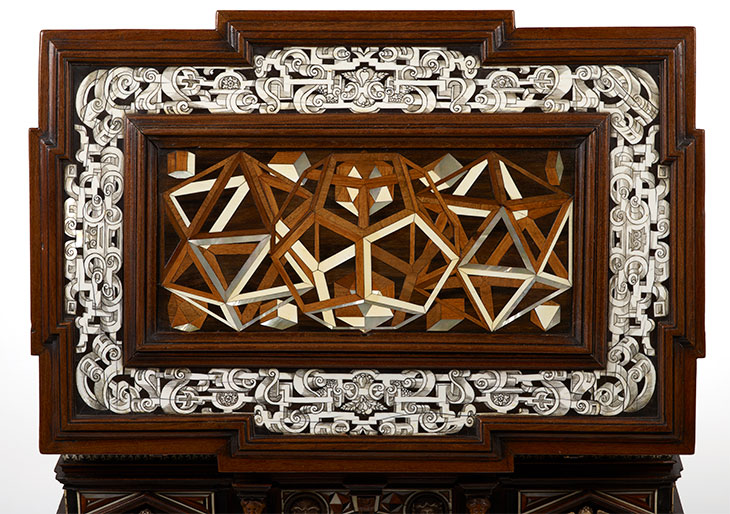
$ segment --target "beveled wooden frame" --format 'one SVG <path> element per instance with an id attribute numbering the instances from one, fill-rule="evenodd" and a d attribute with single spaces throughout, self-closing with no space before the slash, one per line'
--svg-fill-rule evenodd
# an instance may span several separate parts
<path id="1" fill-rule="evenodd" d="M 704 132 L 695 128 L 695 44 L 693 28 L 616 28 L 516 29 L 511 11 L 461 12 L 223 12 L 218 13 L 216 31 L 45 31 L 41 37 L 39 97 L 39 128 L 30 130 L 31 277 L 32 353 L 40 357 L 41 451 L 48 453 L 194 453 L 217 455 L 221 470 L 302 471 L 423 471 L 422 460 L 430 460 L 434 471 L 474 472 L 510 470 L 514 454 L 660 454 L 692 452 L 694 444 L 696 358 L 704 356 Z M 484 63 L 500 64 L 561 63 L 655 63 L 661 70 L 660 161 L 671 168 L 670 315 L 658 324 L 656 332 L 658 378 L 655 409 L 646 414 L 614 418 L 565 417 L 552 419 L 510 416 L 480 417 L 475 435 L 422 439 L 394 437 L 385 439 L 313 437 L 309 438 L 260 436 L 254 432 L 250 416 L 125 416 L 86 413 L 76 405 L 73 372 L 74 322 L 63 309 L 62 163 L 72 157 L 72 73 L 75 66 L 123 64 L 251 64 L 255 50 L 290 45 L 336 44 L 437 44 L 476 49 Z"/>
<path id="2" fill-rule="evenodd" d="M 468 115 L 434 114 L 415 118 L 410 115 L 382 115 L 366 119 L 356 114 L 291 115 L 283 114 L 272 116 L 197 115 L 193 118 L 131 114 L 127 119 L 125 182 L 128 192 L 125 203 L 125 254 L 138 258 L 125 260 L 125 299 L 124 318 L 126 363 L 131 366 L 156 366 L 160 358 L 170 365 L 197 366 L 203 365 L 282 366 L 354 367 L 369 366 L 403 369 L 414 366 L 447 367 L 485 367 L 498 366 L 533 369 L 569 366 L 596 367 L 605 365 L 607 324 L 608 250 L 608 116 L 604 114 L 512 115 Z M 574 231 L 573 326 L 569 335 L 488 332 L 477 334 L 402 332 L 372 332 L 365 338 L 358 332 L 305 333 L 291 329 L 285 333 L 209 332 L 184 333 L 155 331 L 157 260 L 156 166 L 157 154 L 167 148 L 222 146 L 236 150 L 248 148 L 276 148 L 291 144 L 305 149 L 321 147 L 323 141 L 329 146 L 357 151 L 430 145 L 451 149 L 466 147 L 497 148 L 544 148 L 577 151 Z M 602 240 L 606 245 L 587 243 Z"/>

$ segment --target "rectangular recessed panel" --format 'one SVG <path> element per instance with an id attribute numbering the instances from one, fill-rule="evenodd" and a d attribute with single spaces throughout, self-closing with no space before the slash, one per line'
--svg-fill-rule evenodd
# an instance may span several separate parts
<path id="1" fill-rule="evenodd" d="M 444 148 L 375 149 L 348 152 L 334 147 L 303 149 L 206 149 L 160 152 L 157 173 L 157 210 L 160 220 L 157 329 L 204 333 L 227 332 L 313 332 L 352 331 L 364 334 L 383 331 L 482 334 L 496 332 L 570 334 L 572 327 L 573 256 L 569 246 L 573 236 L 576 149 Z M 182 177 L 177 168 L 182 153 L 188 168 Z"/>

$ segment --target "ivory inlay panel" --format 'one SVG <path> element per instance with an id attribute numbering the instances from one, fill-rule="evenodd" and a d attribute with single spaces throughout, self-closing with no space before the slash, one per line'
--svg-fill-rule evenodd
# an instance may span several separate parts
<path id="1" fill-rule="evenodd" d="M 654 395 L 656 375 L 651 337 L 656 319 L 667 315 L 669 185 L 668 168 L 658 165 L 659 91 L 651 74 L 642 68 L 605 65 L 480 67 L 476 57 L 441 48 L 290 48 L 255 57 L 255 69 L 181 66 L 160 69 L 119 67 L 91 72 L 79 85 L 74 103 L 79 117 L 77 163 L 66 168 L 65 233 L 66 311 L 75 315 L 79 333 L 76 384 L 83 401 L 94 409 L 122 414 L 160 411 L 178 414 L 206 412 L 255 412 L 257 423 L 268 431 L 294 433 L 430 434 L 456 433 L 473 424 L 475 414 L 584 415 L 614 415 L 641 410 Z M 609 351 L 606 369 L 590 371 L 416 370 L 394 373 L 369 370 L 326 372 L 320 370 L 234 369 L 129 369 L 122 366 L 121 285 L 119 274 L 122 265 L 123 121 L 128 112 L 183 114 L 197 112 L 231 113 L 322 112 L 335 109 L 365 112 L 392 110 L 424 114 L 439 110 L 453 112 L 605 112 L 611 114 L 611 211 L 606 213 L 611 225 Z M 539 321 L 549 326 L 552 317 L 543 314 Z"/>

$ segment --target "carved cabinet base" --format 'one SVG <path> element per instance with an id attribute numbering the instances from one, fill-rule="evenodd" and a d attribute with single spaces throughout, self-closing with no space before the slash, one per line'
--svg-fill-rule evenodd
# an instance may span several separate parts
<path id="1" fill-rule="evenodd" d="M 537 514 L 606 514 L 623 513 L 650 514 L 683 513 L 675 485 L 682 467 L 678 456 L 622 458 L 592 457 L 532 457 L 515 460 L 515 472 L 507 474 L 301 474 L 236 474 L 219 472 L 214 458 L 191 456 L 154 457 L 146 456 L 63 456 L 56 469 L 58 480 L 64 484 L 64 498 L 58 512 L 66 514 L 150 514 L 165 513 L 210 514 L 234 513 L 239 514 L 287 513 L 308 514 L 418 514 L 453 513 L 485 514 L 504 513 Z"/>

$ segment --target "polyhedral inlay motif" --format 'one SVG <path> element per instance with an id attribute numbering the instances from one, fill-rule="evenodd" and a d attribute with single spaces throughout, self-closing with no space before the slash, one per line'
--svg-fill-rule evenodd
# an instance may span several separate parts
<path id="1" fill-rule="evenodd" d="M 398 154 L 361 153 L 357 154 L 333 154 L 306 170 L 300 180 L 301 187 L 312 192 L 312 199 L 301 217 L 283 216 L 276 228 L 276 241 L 270 250 L 276 266 L 283 274 L 285 261 L 297 261 L 315 286 L 315 294 L 303 295 L 292 289 L 292 295 L 305 313 L 331 329 L 358 329 L 364 332 L 376 329 L 397 329 L 425 314 L 434 302 L 443 283 L 456 267 L 458 257 L 455 246 L 443 232 L 443 225 L 434 224 L 422 202 L 417 198 L 416 191 L 424 186 L 417 181 L 425 178 L 430 187 L 435 189 L 425 170 Z M 425 294 L 417 288 L 426 279 L 433 289 Z M 445 213 L 446 206 L 441 201 L 440 212 Z"/>
<path id="2" fill-rule="evenodd" d="M 444 289 L 463 289 L 479 315 L 480 324 L 491 330 L 497 330 L 569 289 L 572 284 L 572 218 L 573 206 L 571 196 L 556 186 L 561 182 L 550 163 L 561 162 L 560 152 L 550 152 L 545 170 L 549 181 L 552 177 L 554 185 L 492 151 L 468 165 L 443 178 L 436 184 L 450 210 L 456 215 L 460 257 L 456 274 L 445 284 Z M 567 241 L 567 254 L 563 260 L 554 250 L 560 239 Z M 495 230 L 502 223 L 506 232 L 498 234 Z M 562 175 L 562 163 L 559 168 Z"/>
<path id="3" fill-rule="evenodd" d="M 423 167 L 396 153 L 332 153 L 311 166 L 305 152 L 279 152 L 265 165 L 242 151 L 196 175 L 191 153 L 178 151 L 170 154 L 169 165 L 192 176 L 164 193 L 167 212 L 181 240 L 164 269 L 162 285 L 174 295 L 171 301 L 182 299 L 195 308 L 240 332 L 259 320 L 262 326 L 283 330 L 298 325 L 299 311 L 331 330 L 396 330 L 427 314 L 427 331 L 449 331 L 466 319 L 488 331 L 498 330 L 526 313 L 541 311 L 530 319 L 547 332 L 560 322 L 560 309 L 548 309 L 542 305 L 572 286 L 572 197 L 558 187 L 562 173 L 560 152 L 549 152 L 542 178 L 492 151 L 463 166 L 449 152 Z M 568 247 L 563 257 L 556 250 L 559 240 Z M 180 330 L 194 330 L 187 323 Z"/>
<path id="4" fill-rule="evenodd" d="M 235 330 L 242 330 L 262 318 L 274 328 L 287 328 L 284 324 L 272 323 L 269 314 L 282 308 L 281 303 L 270 304 L 267 310 L 260 310 L 262 302 L 284 299 L 284 304 L 292 300 L 290 289 L 278 276 L 269 256 L 272 223 L 278 210 L 275 199 L 294 190 L 294 183 L 243 153 L 237 153 L 166 192 L 165 199 L 170 216 L 181 241 L 164 269 L 162 283 L 163 287 Z M 312 283 L 295 262 L 291 264 L 298 281 L 290 283 L 293 291 L 305 291 L 312 288 Z M 186 202 L 185 198 L 203 193 L 203 201 Z M 300 190 L 295 195 L 311 196 L 306 190 Z M 266 270 L 262 275 L 257 272 L 262 268 Z"/>

